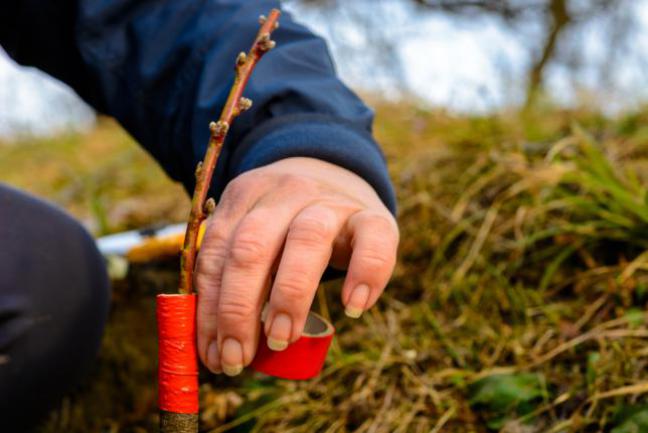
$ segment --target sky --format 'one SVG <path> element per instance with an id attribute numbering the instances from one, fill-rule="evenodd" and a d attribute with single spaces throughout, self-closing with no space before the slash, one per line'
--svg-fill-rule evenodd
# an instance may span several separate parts
<path id="1" fill-rule="evenodd" d="M 381 58 L 363 58 L 362 46 L 376 37 L 351 24 L 345 24 L 344 16 L 339 17 L 339 25 L 331 26 L 330 21 L 313 10 L 288 7 L 298 19 L 328 40 L 341 77 L 351 87 L 365 91 L 379 92 L 387 97 L 398 98 L 403 89 L 426 105 L 445 108 L 458 112 L 489 112 L 520 103 L 524 97 L 524 72 L 531 59 L 528 44 L 536 38 L 539 30 L 530 25 L 522 36 L 496 19 L 453 20 L 443 16 L 431 14 L 418 16 L 396 1 L 385 0 L 381 4 L 388 8 L 391 21 L 389 37 L 399 41 L 395 49 L 396 58 L 400 61 L 402 72 L 398 77 L 381 72 Z M 604 46 L 610 36 L 605 31 L 605 22 L 600 22 L 579 30 L 580 46 L 585 52 L 585 61 L 574 75 L 557 66 L 547 69 L 546 81 L 553 98 L 567 105 L 576 103 L 583 94 L 596 91 L 605 111 L 613 112 L 631 109 L 648 100 L 648 16 L 648 0 L 636 0 L 633 4 L 637 21 L 642 29 L 632 41 L 636 58 L 623 59 L 613 68 L 614 73 L 605 87 L 596 73 L 597 65 L 607 61 Z M 40 135 L 55 133 L 68 128 L 81 129 L 90 128 L 94 122 L 94 113 L 65 85 L 32 68 L 18 66 L 0 50 L 0 136 L 13 137 L 26 133 Z M 350 54 L 359 61 L 348 61 Z"/>
<path id="2" fill-rule="evenodd" d="M 525 97 L 525 72 L 532 61 L 533 48 L 543 36 L 543 30 L 539 23 L 528 21 L 518 28 L 512 29 L 499 19 L 488 17 L 457 20 L 438 14 L 417 14 L 414 8 L 403 7 L 399 0 L 356 0 L 354 4 L 373 4 L 374 8 L 383 7 L 382 14 L 390 17 L 388 29 L 391 39 L 398 40 L 397 56 L 402 65 L 403 77 L 410 92 L 429 105 L 443 107 L 460 112 L 487 112 L 522 103 Z M 632 109 L 648 100 L 648 29 L 648 0 L 626 0 L 640 30 L 631 39 L 633 55 L 616 59 L 607 83 L 600 75 L 600 66 L 612 61 L 606 48 L 614 36 L 609 26 L 609 16 L 596 18 L 586 25 L 576 25 L 569 42 L 576 41 L 561 49 L 582 52 L 582 61 L 575 70 L 569 70 L 563 65 L 550 65 L 545 72 L 545 80 L 552 98 L 565 105 L 575 104 L 585 97 L 591 98 L 595 93 L 604 110 L 611 113 L 626 109 Z M 295 16 L 329 40 L 342 77 L 354 88 L 366 87 L 366 77 L 375 73 L 378 68 L 368 63 L 344 61 L 351 57 L 360 58 L 365 45 L 374 35 L 361 33 L 362 29 L 346 23 L 344 14 L 323 19 L 316 11 L 301 8 Z M 340 47 L 353 46 L 356 42 L 359 50 L 353 53 L 346 52 Z M 387 94 L 391 94 L 388 80 L 380 80 Z M 335 43 L 341 39 L 345 44 Z"/>

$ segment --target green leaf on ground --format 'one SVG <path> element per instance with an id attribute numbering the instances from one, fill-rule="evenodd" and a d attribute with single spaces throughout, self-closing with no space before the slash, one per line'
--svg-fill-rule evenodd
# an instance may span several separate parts
<path id="1" fill-rule="evenodd" d="M 507 420 L 529 414 L 542 401 L 545 396 L 544 378 L 541 374 L 527 373 L 517 374 L 499 374 L 485 377 L 475 382 L 469 387 L 470 401 L 471 406 L 482 413 L 487 423 L 488 428 L 497 430 L 501 428 Z"/>
<path id="2" fill-rule="evenodd" d="M 610 431 L 610 433 L 641 433 L 648 432 L 648 406 L 639 406 L 635 407 L 624 407 L 617 415 L 613 423 L 613 427 Z"/>

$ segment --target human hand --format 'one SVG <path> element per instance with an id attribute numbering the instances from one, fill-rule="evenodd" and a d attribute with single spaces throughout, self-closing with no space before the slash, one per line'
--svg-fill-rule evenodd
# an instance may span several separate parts
<path id="1" fill-rule="evenodd" d="M 342 292 L 342 301 L 347 315 L 356 318 L 373 305 L 384 289 L 393 271 L 399 235 L 395 220 L 371 186 L 359 176 L 338 166 L 316 159 L 299 157 L 285 159 L 242 174 L 228 184 L 214 213 L 207 221 L 207 228 L 198 257 L 195 279 L 198 295 L 197 323 L 199 356 L 210 371 L 236 375 L 253 360 L 258 342 L 261 311 L 270 290 L 264 329 L 270 349 L 282 350 L 299 338 L 322 275 L 328 264 L 341 269 L 348 269 Z"/>

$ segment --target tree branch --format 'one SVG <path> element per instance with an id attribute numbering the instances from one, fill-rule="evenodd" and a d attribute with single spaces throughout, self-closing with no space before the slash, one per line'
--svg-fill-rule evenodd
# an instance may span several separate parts
<path id="1" fill-rule="evenodd" d="M 542 76 L 548 62 L 553 58 L 560 35 L 572 20 L 567 7 L 567 0 L 551 0 L 548 7 L 550 16 L 552 21 L 550 29 L 544 42 L 542 52 L 540 56 L 533 65 L 529 73 L 527 88 L 526 105 L 528 107 L 534 103 L 542 83 Z"/>
<path id="2" fill-rule="evenodd" d="M 456 15 L 474 13 L 489 13 L 497 15 L 506 20 L 514 20 L 534 9 L 538 9 L 539 5 L 535 3 L 515 3 L 505 0 L 412 0 L 419 6 L 431 10 L 455 14 Z"/>
<path id="3" fill-rule="evenodd" d="M 200 225 L 215 208 L 215 203 L 212 198 L 206 202 L 206 198 L 216 164 L 229 128 L 235 118 L 251 107 L 252 101 L 242 96 L 244 90 L 254 68 L 263 55 L 275 46 L 275 42 L 270 39 L 270 35 L 278 26 L 279 10 L 273 9 L 268 17 L 262 16 L 260 20 L 261 27 L 248 54 L 240 53 L 236 60 L 235 71 L 235 79 L 221 114 L 219 120 L 210 124 L 210 141 L 203 162 L 199 163 L 195 171 L 196 183 L 184 243 L 181 254 L 181 262 L 180 279 L 178 291 L 183 294 L 189 294 L 193 292 L 193 276 L 197 251 L 197 242 Z"/>

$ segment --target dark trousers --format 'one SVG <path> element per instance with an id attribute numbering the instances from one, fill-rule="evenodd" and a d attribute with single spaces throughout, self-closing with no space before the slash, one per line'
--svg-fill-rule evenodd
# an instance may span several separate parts
<path id="1" fill-rule="evenodd" d="M 93 240 L 80 224 L 59 209 L 42 201 L 0 184 L 0 430 L 10 432 L 26 431 L 43 417 L 84 374 L 96 356 L 109 307 L 109 284 L 103 260 L 96 248 Z"/>

